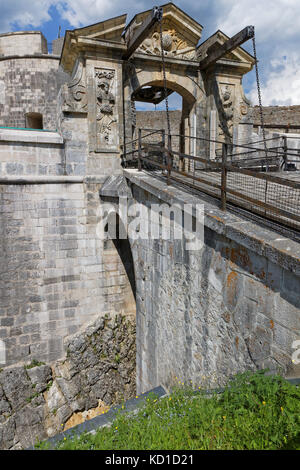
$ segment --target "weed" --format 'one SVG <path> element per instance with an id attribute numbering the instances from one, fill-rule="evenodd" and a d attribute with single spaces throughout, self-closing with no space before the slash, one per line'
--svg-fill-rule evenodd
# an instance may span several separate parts
<path id="1" fill-rule="evenodd" d="M 210 395 L 202 391 L 196 392 L 182 384 L 170 396 L 159 399 L 153 394 L 147 397 L 137 414 L 124 414 L 121 409 L 111 427 L 100 428 L 95 434 L 83 434 L 66 439 L 58 445 L 58 449 L 80 450 L 164 450 L 251 450 L 300 449 L 300 390 L 278 376 L 269 376 L 262 372 L 248 372 L 235 376 L 220 394 L 214 393 Z M 46 448 L 46 444 L 42 444 L 39 448 Z"/>
<path id="2" fill-rule="evenodd" d="M 35 359 L 33 359 L 31 363 L 29 365 L 25 365 L 25 369 L 30 369 L 36 367 L 38 367 L 44 365 L 46 364 L 44 362 L 40 362 Z"/>

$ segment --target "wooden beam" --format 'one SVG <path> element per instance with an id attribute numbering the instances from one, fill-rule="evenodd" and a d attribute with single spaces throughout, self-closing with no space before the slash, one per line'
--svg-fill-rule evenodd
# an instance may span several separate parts
<path id="1" fill-rule="evenodd" d="M 127 45 L 127 49 L 122 58 L 127 61 L 130 57 L 146 38 L 148 37 L 149 33 L 155 24 L 159 22 L 162 18 L 163 11 L 161 7 L 154 7 L 151 12 L 146 18 L 142 24 L 135 30 L 134 29 L 132 35 L 129 33 L 132 31 L 132 27 L 130 24 L 128 29 L 125 30 L 123 34 L 125 38 L 125 41 Z"/>
<path id="2" fill-rule="evenodd" d="M 200 62 L 200 70 L 204 70 L 211 66 L 228 53 L 240 46 L 248 40 L 254 37 L 254 26 L 248 26 L 228 40 L 216 50 L 214 51 L 201 61 Z"/>

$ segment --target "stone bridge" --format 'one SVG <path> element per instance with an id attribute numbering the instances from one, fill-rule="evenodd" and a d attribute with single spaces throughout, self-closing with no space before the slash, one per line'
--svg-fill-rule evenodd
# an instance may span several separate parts
<path id="1" fill-rule="evenodd" d="M 158 93 L 163 100 L 161 52 L 157 44 L 157 30 L 151 31 L 128 61 L 128 32 L 147 22 L 150 12 L 141 12 L 126 27 L 126 15 L 67 32 L 61 56 L 47 56 L 41 34 L 19 32 L 1 36 L 0 85 L 0 108 L 3 112 L 0 133 L 0 448 L 23 448 L 103 411 L 113 404 L 160 385 L 170 388 L 178 380 L 208 387 L 223 383 L 235 372 L 266 367 L 287 375 L 299 375 L 299 365 L 292 363 L 294 342 L 299 339 L 300 320 L 299 307 L 300 244 L 289 237 L 229 210 L 220 211 L 218 200 L 174 183 L 169 185 L 156 173 L 123 168 L 121 159 L 127 139 L 133 139 L 135 131 L 132 101 Z M 199 70 L 199 63 L 224 46 L 229 37 L 219 31 L 198 47 L 202 26 L 170 2 L 163 8 L 162 24 L 166 59 L 167 93 L 178 91 L 183 99 L 180 126 L 184 139 L 176 143 L 182 151 L 214 160 L 219 149 L 216 143 L 250 141 L 253 133 L 250 108 L 241 86 L 242 76 L 253 67 L 254 58 L 239 46 L 206 70 Z M 161 236 L 168 222 L 168 208 L 190 204 L 193 225 L 203 227 L 203 243 L 198 250 L 187 249 L 187 238 L 174 239 Z M 109 223 L 107 236 L 101 236 L 107 203 L 112 208 L 108 220 L 118 213 L 119 228 L 124 228 L 124 214 L 135 229 L 121 237 L 112 237 Z M 34 87 L 30 104 L 21 102 L 24 90 L 17 88 L 26 81 L 9 82 L 15 68 L 22 75 L 31 72 Z M 147 220 L 149 209 L 160 204 L 166 208 L 155 221 L 156 238 L 149 233 Z M 38 123 L 40 129 L 10 129 L 25 122 Z M 209 137 L 210 145 L 191 144 L 193 137 Z M 141 215 L 137 225 L 130 209 L 140 203 Z M 125 198 L 128 204 L 125 213 L 119 211 Z M 44 121 L 58 130 L 42 129 Z M 41 91 L 46 102 L 39 108 Z M 47 96 L 50 69 L 51 94 Z M 53 107 L 53 93 L 58 99 Z M 9 103 L 16 105 L 10 113 Z M 194 208 L 204 207 L 204 213 Z M 32 52 L 25 48 L 34 45 Z"/>
<path id="2" fill-rule="evenodd" d="M 1 338 L 6 344 L 6 365 L 0 374 L 0 429 L 5 447 L 31 445 L 33 436 L 45 437 L 59 431 L 60 426 L 75 423 L 82 410 L 98 410 L 119 400 L 149 390 L 160 383 L 169 389 L 178 379 L 198 385 L 213 386 L 224 383 L 234 373 L 248 369 L 269 368 L 290 376 L 299 375 L 299 367 L 292 363 L 293 344 L 299 337 L 299 244 L 275 232 L 229 212 L 224 213 L 211 198 L 192 194 L 179 186 L 167 186 L 163 179 L 135 170 L 124 170 L 124 175 L 94 180 L 65 179 L 60 180 L 12 179 L 1 186 Z M 185 239 L 163 240 L 161 234 L 166 221 L 163 216 L 159 219 L 158 238 L 145 237 L 106 239 L 100 238 L 101 207 L 108 202 L 118 210 L 120 196 L 128 198 L 128 207 L 135 203 L 148 208 L 153 204 L 163 204 L 172 208 L 175 204 L 204 204 L 204 242 L 201 250 L 187 250 Z M 29 434 L 27 422 L 31 423 Z"/>
<path id="3" fill-rule="evenodd" d="M 204 207 L 204 223 L 203 244 L 200 249 L 187 249 L 187 239 L 162 239 L 162 233 L 168 221 L 168 213 L 162 213 L 159 221 L 158 238 L 152 236 L 149 227 L 149 212 L 141 210 L 141 227 L 145 227 L 149 235 L 130 241 L 136 283 L 137 363 L 137 383 L 138 393 L 143 392 L 159 384 L 169 387 L 175 382 L 177 377 L 186 382 L 191 380 L 193 384 L 222 384 L 231 375 L 245 369 L 269 368 L 274 371 L 279 369 L 285 374 L 296 374 L 299 369 L 291 363 L 292 345 L 299 333 L 299 300 L 294 293 L 299 282 L 299 244 L 237 215 L 222 212 L 212 200 L 192 194 L 182 187 L 168 186 L 164 180 L 136 170 L 125 170 L 124 175 L 131 190 L 133 202 L 148 207 L 164 204 L 171 208 L 189 203 L 194 209 L 192 217 L 197 218 L 195 208 L 202 203 Z M 102 201 L 106 200 L 105 189 L 100 192 Z"/>

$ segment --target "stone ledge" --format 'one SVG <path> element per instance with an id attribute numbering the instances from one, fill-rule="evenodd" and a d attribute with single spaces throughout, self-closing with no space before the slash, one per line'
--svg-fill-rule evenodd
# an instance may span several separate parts
<path id="1" fill-rule="evenodd" d="M 16 129 L 0 128 L 0 142 L 11 142 L 16 143 L 20 142 L 25 143 L 31 143 L 54 144 L 58 144 L 63 145 L 64 141 L 62 137 L 58 132 L 52 131 L 44 131 L 20 129 Z"/>
<path id="2" fill-rule="evenodd" d="M 85 182 L 85 177 L 69 176 L 22 176 L 16 177 L 12 177 L 0 177 L 0 185 L 4 184 L 13 185 L 23 185 L 30 184 L 28 185 L 37 184 L 64 184 L 64 183 L 68 184 L 81 183 Z"/>
<path id="3" fill-rule="evenodd" d="M 36 53 L 38 54 L 32 54 L 16 55 L 18 54 L 10 55 L 6 55 L 0 54 L 0 61 L 8 60 L 21 59 L 50 59 L 59 61 L 60 60 L 60 56 L 48 53 L 49 54 Z"/>
<path id="4" fill-rule="evenodd" d="M 27 35 L 25 36 L 36 35 L 42 35 L 41 31 L 33 30 L 28 30 L 30 31 L 23 30 L 25 31 L 17 31 L 2 33 L 1 32 L 0 37 L 12 36 Z"/>
<path id="5" fill-rule="evenodd" d="M 100 198 L 101 196 L 114 197 L 118 197 L 123 196 L 132 197 L 131 191 L 130 190 L 126 182 L 126 178 L 122 175 L 118 175 L 116 176 L 109 176 L 105 181 L 99 192 Z"/>
<path id="6" fill-rule="evenodd" d="M 60 176 L 39 176 L 29 175 L 27 176 L 10 176 L 0 177 L 0 184 L 16 185 L 18 184 L 22 185 L 31 184 L 70 184 L 74 183 L 95 184 L 103 184 L 107 178 L 107 175 L 101 176 L 74 176 L 70 175 Z"/>
<path id="7" fill-rule="evenodd" d="M 250 221 L 229 212 L 224 212 L 215 205 L 202 199 L 201 196 L 192 195 L 177 187 L 171 185 L 167 187 L 166 182 L 142 172 L 134 169 L 126 169 L 124 172 L 125 177 L 132 183 L 148 191 L 159 199 L 171 205 L 177 203 L 191 204 L 195 205 L 201 203 L 205 204 L 205 226 L 218 233 L 223 235 L 248 249 L 253 251 L 286 269 L 300 276 L 300 244 L 268 228 L 262 228 Z M 193 206 L 193 215 L 196 215 L 195 208 Z"/>

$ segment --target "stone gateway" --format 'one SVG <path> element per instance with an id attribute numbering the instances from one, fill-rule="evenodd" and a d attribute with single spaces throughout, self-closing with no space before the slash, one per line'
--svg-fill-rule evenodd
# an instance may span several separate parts
<path id="1" fill-rule="evenodd" d="M 166 129 L 164 114 L 136 112 L 135 101 L 158 103 L 175 91 L 182 96 L 182 109 L 171 113 L 171 128 L 177 135 L 173 142 L 175 150 L 217 162 L 223 143 L 240 143 L 255 140 L 251 106 L 243 93 L 242 77 L 253 68 L 256 59 L 239 45 L 205 68 L 199 66 L 231 41 L 221 30 L 201 43 L 202 26 L 173 3 L 166 3 L 161 10 L 161 28 L 153 11 L 140 12 L 128 24 L 126 14 L 67 32 L 65 37 L 53 41 L 53 53 L 48 53 L 46 40 L 39 31 L 0 34 L 0 446 L 1 450 L 26 448 L 92 415 L 106 411 L 110 406 L 160 385 L 171 388 L 177 376 L 198 385 L 212 386 L 225 383 L 229 376 L 239 371 L 268 367 L 286 375 L 299 373 L 299 367 L 292 363 L 293 344 L 299 337 L 300 323 L 299 306 L 300 247 L 298 243 L 234 214 L 222 212 L 212 200 L 166 184 L 153 174 L 132 168 L 139 127 Z M 104 209 L 109 204 L 119 230 L 121 226 L 120 200 L 127 200 L 126 218 L 132 220 L 132 206 L 137 203 L 147 209 L 153 204 L 200 203 L 205 205 L 204 244 L 200 251 L 188 252 L 184 241 L 143 238 L 100 236 L 99 228 L 105 217 Z M 162 233 L 165 221 L 160 217 L 156 228 Z M 165 59 L 165 82 L 162 64 L 162 51 Z"/>

